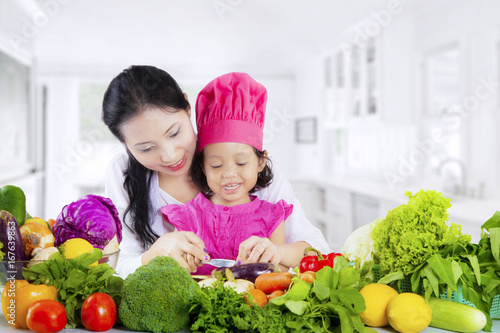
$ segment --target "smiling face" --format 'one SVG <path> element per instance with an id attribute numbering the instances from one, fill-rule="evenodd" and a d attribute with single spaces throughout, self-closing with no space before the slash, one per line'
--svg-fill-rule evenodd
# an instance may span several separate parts
<path id="1" fill-rule="evenodd" d="M 183 110 L 171 113 L 159 108 L 151 108 L 145 110 L 126 122 L 121 127 L 121 132 L 123 135 L 126 146 L 139 163 L 151 170 L 157 171 L 166 175 L 175 177 L 188 174 L 196 148 L 196 137 L 190 119 L 190 113 Z"/>
<path id="2" fill-rule="evenodd" d="M 266 158 L 260 158 L 256 155 L 252 146 L 238 143 L 228 143 L 224 142 L 207 145 L 203 148 L 204 156 L 203 166 L 209 187 L 215 193 L 209 200 L 215 204 L 230 206 L 250 202 L 249 192 L 255 185 L 257 181 L 258 173 L 263 170 L 266 164 Z"/>

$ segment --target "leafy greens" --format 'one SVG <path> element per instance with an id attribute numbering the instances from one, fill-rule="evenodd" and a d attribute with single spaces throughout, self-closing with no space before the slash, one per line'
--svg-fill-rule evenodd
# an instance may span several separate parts
<path id="1" fill-rule="evenodd" d="M 53 254 L 49 260 L 36 264 L 29 269 L 23 268 L 23 277 L 27 280 L 35 284 L 53 285 L 57 288 L 58 292 L 57 300 L 66 307 L 68 322 L 65 328 L 73 328 L 82 325 L 78 311 L 82 306 L 85 299 L 90 295 L 96 292 L 108 293 L 119 307 L 121 299 L 121 292 L 123 284 L 123 279 L 117 275 L 113 268 L 106 263 L 95 266 L 88 266 L 98 260 L 102 257 L 102 251 L 96 247 L 91 253 L 85 253 L 76 258 L 68 260 L 60 253 Z"/>
<path id="2" fill-rule="evenodd" d="M 404 193 L 409 199 L 407 203 L 389 211 L 386 217 L 375 226 L 372 235 L 375 242 L 374 247 L 380 266 L 380 271 L 382 275 L 390 273 L 401 272 L 405 275 L 409 274 L 418 266 L 448 245 L 453 244 L 465 246 L 470 243 L 471 239 L 470 235 L 462 235 L 461 226 L 453 223 L 448 227 L 445 223 L 448 219 L 447 209 L 451 207 L 450 199 L 444 197 L 441 192 L 420 190 L 414 195 L 408 191 Z"/>

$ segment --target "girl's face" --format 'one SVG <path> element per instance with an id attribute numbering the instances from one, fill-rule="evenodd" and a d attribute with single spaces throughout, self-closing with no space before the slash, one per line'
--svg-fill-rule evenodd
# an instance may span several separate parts
<path id="1" fill-rule="evenodd" d="M 210 199 L 212 203 L 221 205 L 230 206 L 250 202 L 249 192 L 256 184 L 259 172 L 263 170 L 266 164 L 266 158 L 260 158 L 256 155 L 252 146 L 239 143 L 228 143 L 224 142 L 211 144 L 204 147 L 204 157 L 203 166 L 208 185 L 214 194 Z"/>
<path id="2" fill-rule="evenodd" d="M 196 137 L 190 119 L 190 111 L 186 111 L 180 110 L 174 113 L 169 113 L 164 110 L 157 108 L 150 108 L 142 112 L 122 125 L 121 130 L 126 146 L 139 163 L 149 169 L 174 177 L 188 174 L 196 148 Z"/>

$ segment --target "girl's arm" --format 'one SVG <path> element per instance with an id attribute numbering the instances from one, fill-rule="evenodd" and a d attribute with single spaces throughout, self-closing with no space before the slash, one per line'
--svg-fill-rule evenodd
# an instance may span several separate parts
<path id="1" fill-rule="evenodd" d="M 290 243 L 286 243 L 285 236 L 285 227 L 284 222 L 281 222 L 280 226 L 272 233 L 269 239 L 275 246 L 279 255 L 280 259 L 281 259 L 279 263 L 282 269 L 285 268 L 284 272 L 291 268 L 298 266 L 300 262 L 304 255 L 304 250 L 310 246 L 307 242 L 301 241 Z"/>

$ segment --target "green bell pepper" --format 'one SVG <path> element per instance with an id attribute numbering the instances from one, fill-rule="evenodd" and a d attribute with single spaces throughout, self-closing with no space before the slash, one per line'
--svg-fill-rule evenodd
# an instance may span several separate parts
<path id="1" fill-rule="evenodd" d="M 26 219 L 26 198 L 24 193 L 21 188 L 11 185 L 6 185 L 0 188 L 0 210 L 3 210 L 7 211 L 13 215 L 19 227 L 23 225 Z"/>

